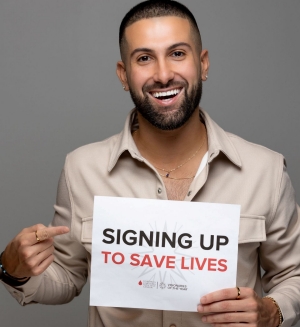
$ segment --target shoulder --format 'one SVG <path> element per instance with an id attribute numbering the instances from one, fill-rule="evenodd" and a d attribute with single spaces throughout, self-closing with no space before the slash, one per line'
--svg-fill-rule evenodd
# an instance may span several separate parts
<path id="1" fill-rule="evenodd" d="M 251 142 L 244 139 L 243 138 L 229 132 L 226 132 L 226 134 L 233 145 L 237 151 L 241 159 L 243 164 L 247 163 L 247 162 L 259 164 L 260 163 L 264 165 L 271 164 L 276 162 L 280 162 L 283 166 L 285 163 L 285 159 L 283 155 L 266 147 L 262 145 Z"/>
<path id="2" fill-rule="evenodd" d="M 102 141 L 97 142 L 85 145 L 78 148 L 68 154 L 66 159 L 66 163 L 71 167 L 88 166 L 92 164 L 102 164 L 109 161 L 112 152 L 115 146 L 119 139 L 120 134 L 116 134 Z"/>
<path id="3" fill-rule="evenodd" d="M 221 127 L 213 120 L 210 117 L 206 112 L 202 110 L 204 117 L 211 146 L 212 151 L 221 151 L 238 166 L 242 167 L 245 165 L 253 165 L 256 167 L 263 166 L 265 167 L 269 165 L 274 161 L 279 162 L 283 165 L 284 163 L 284 158 L 281 154 L 266 147 L 246 140 L 241 137 L 234 134 L 226 131 Z"/>

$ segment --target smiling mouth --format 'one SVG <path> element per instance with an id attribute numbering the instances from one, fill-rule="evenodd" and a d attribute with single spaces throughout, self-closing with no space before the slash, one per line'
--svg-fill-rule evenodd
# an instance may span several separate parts
<path id="1" fill-rule="evenodd" d="M 173 90 L 158 92 L 150 92 L 151 95 L 155 98 L 159 100 L 166 100 L 174 98 L 177 95 L 181 92 L 182 88 L 178 88 Z"/>

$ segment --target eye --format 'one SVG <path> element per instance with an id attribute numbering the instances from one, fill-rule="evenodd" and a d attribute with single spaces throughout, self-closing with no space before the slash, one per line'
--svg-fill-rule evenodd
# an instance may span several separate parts
<path id="1" fill-rule="evenodd" d="M 182 51 L 177 51 L 179 50 L 175 51 L 172 53 L 172 56 L 177 58 L 181 58 L 185 56 L 185 53 Z"/>
<path id="2" fill-rule="evenodd" d="M 138 58 L 138 62 L 145 62 L 150 61 L 150 57 L 146 55 L 144 55 Z"/>

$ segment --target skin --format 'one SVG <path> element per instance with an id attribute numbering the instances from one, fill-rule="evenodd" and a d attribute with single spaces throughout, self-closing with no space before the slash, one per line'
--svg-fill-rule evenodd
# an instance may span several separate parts
<path id="1" fill-rule="evenodd" d="M 151 91 L 158 91 L 157 87 L 151 85 L 166 85 L 171 82 L 186 81 L 188 90 L 201 78 L 205 82 L 209 67 L 208 51 L 203 49 L 200 53 L 194 43 L 190 25 L 186 19 L 170 16 L 140 20 L 127 28 L 125 34 L 127 48 L 122 61 L 117 63 L 117 74 L 126 91 L 131 90 L 142 99 L 148 96 L 154 109 L 169 118 L 176 113 L 183 97 L 183 91 L 171 100 L 164 102 L 151 97 Z M 279 323 L 277 308 L 271 300 L 260 298 L 251 288 L 241 287 L 241 297 L 237 300 L 237 288 L 223 289 L 206 295 L 201 298 L 197 309 L 201 316 L 202 321 L 213 326 L 243 326 L 276 327 Z M 181 127 L 171 131 L 161 130 L 151 124 L 138 113 L 139 129 L 138 138 L 135 136 L 135 141 L 142 154 L 153 164 L 161 167 L 165 165 L 173 167 L 191 152 L 196 140 L 202 138 L 204 132 L 200 122 L 198 110 L 196 110 L 189 120 Z M 165 91 L 170 90 L 166 86 Z"/>
<path id="2" fill-rule="evenodd" d="M 277 309 L 273 302 L 269 299 L 264 298 L 262 299 L 250 288 L 240 287 L 241 295 L 239 300 L 236 299 L 237 295 L 237 289 L 235 288 L 224 289 L 205 295 L 200 300 L 200 304 L 196 307 L 199 313 L 204 314 L 202 317 L 202 321 L 211 325 L 220 327 L 223 326 L 241 327 L 247 325 L 248 326 L 271 327 L 279 326 L 279 318 Z"/>
<path id="3" fill-rule="evenodd" d="M 191 91 L 192 87 L 200 80 L 205 81 L 209 66 L 208 50 L 199 51 L 199 47 L 195 46 L 193 32 L 187 19 L 170 16 L 141 20 L 129 26 L 125 31 L 127 53 L 124 55 L 125 59 L 117 63 L 117 73 L 127 92 L 130 88 L 142 99 L 148 96 L 154 109 L 164 115 L 165 119 L 172 119 L 183 100 L 186 88 L 182 88 L 180 93 L 170 101 L 164 102 L 154 98 L 151 93 L 157 91 L 166 91 L 176 88 L 175 86 L 161 88 L 157 85 L 166 85 L 170 83 L 182 83 L 187 82 L 187 92 Z M 164 167 L 180 165 L 182 157 L 187 158 L 196 151 L 194 142 L 203 140 L 203 129 L 199 120 L 199 113 L 196 109 L 194 114 L 184 125 L 177 129 L 169 131 L 161 130 L 151 124 L 138 113 L 139 129 L 138 137 L 135 139 L 140 150 L 146 148 L 148 153 L 141 152 L 147 159 L 151 157 L 151 163 Z"/>
<path id="4" fill-rule="evenodd" d="M 7 246 L 2 257 L 2 262 L 7 272 L 12 276 L 18 278 L 26 278 L 39 275 L 44 272 L 53 261 L 54 259 L 54 248 L 53 244 L 55 236 L 67 233 L 69 232 L 69 228 L 64 226 L 52 227 L 47 227 L 41 224 L 39 224 L 23 229 Z M 35 232 L 37 232 L 37 237 L 41 240 L 38 243 Z"/>

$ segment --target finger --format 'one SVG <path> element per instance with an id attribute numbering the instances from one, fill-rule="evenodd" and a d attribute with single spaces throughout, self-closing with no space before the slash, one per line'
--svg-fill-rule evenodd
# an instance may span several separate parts
<path id="1" fill-rule="evenodd" d="M 213 324 L 217 324 L 217 326 L 221 325 L 222 324 L 226 325 L 230 324 L 230 326 L 238 326 L 239 323 L 246 324 L 256 321 L 253 313 L 243 312 L 229 312 L 231 313 L 215 314 L 207 315 L 202 317 L 202 322 Z"/>
<path id="2" fill-rule="evenodd" d="M 52 246 L 50 247 L 38 255 L 38 264 L 34 272 L 37 276 L 38 275 L 45 271 L 48 267 L 54 260 L 54 246 Z"/>
<path id="3" fill-rule="evenodd" d="M 54 257 L 53 255 L 54 251 L 54 246 L 52 245 L 48 247 L 43 251 L 32 257 L 25 262 L 24 265 L 26 272 L 27 276 L 36 276 L 40 274 L 46 269 L 45 266 L 49 267 L 47 266 L 53 261 Z M 46 263 L 43 262 L 46 261 Z"/>
<path id="4" fill-rule="evenodd" d="M 31 226 L 23 229 L 20 234 L 22 235 L 23 234 L 29 234 L 36 231 L 37 230 L 46 228 L 48 226 L 46 226 L 42 224 L 37 224 L 32 226 Z"/>
<path id="5" fill-rule="evenodd" d="M 19 261 L 21 262 L 30 260 L 30 259 L 35 257 L 40 253 L 44 251 L 48 248 L 53 245 L 53 238 L 50 238 L 46 240 L 45 241 L 36 243 L 30 246 L 25 247 L 19 251 Z"/>
<path id="6" fill-rule="evenodd" d="M 245 299 L 243 300 L 224 300 L 219 302 L 209 303 L 211 304 L 203 305 L 199 304 L 197 307 L 198 312 L 203 313 L 216 313 L 235 312 L 239 312 L 248 311 L 246 310 L 253 307 L 252 302 L 253 301 L 250 301 Z"/>
<path id="7" fill-rule="evenodd" d="M 37 230 L 32 233 L 34 241 L 34 243 L 33 244 L 49 239 L 56 236 L 64 234 L 69 232 L 69 228 L 65 226 L 59 226 L 55 227 L 48 227 L 38 230 Z"/>
<path id="8" fill-rule="evenodd" d="M 238 293 L 238 291 L 236 287 L 234 288 L 229 288 L 216 291 L 208 294 L 204 296 L 200 299 L 200 303 L 203 304 L 207 304 L 220 301 L 237 299 Z M 244 288 L 239 288 L 240 290 L 240 296 L 239 298 L 245 297 L 245 293 Z"/>
<path id="9" fill-rule="evenodd" d="M 48 257 L 43 261 L 42 261 L 38 267 L 37 272 L 38 275 L 44 272 L 51 264 L 54 260 L 54 255 L 52 254 Z"/>

